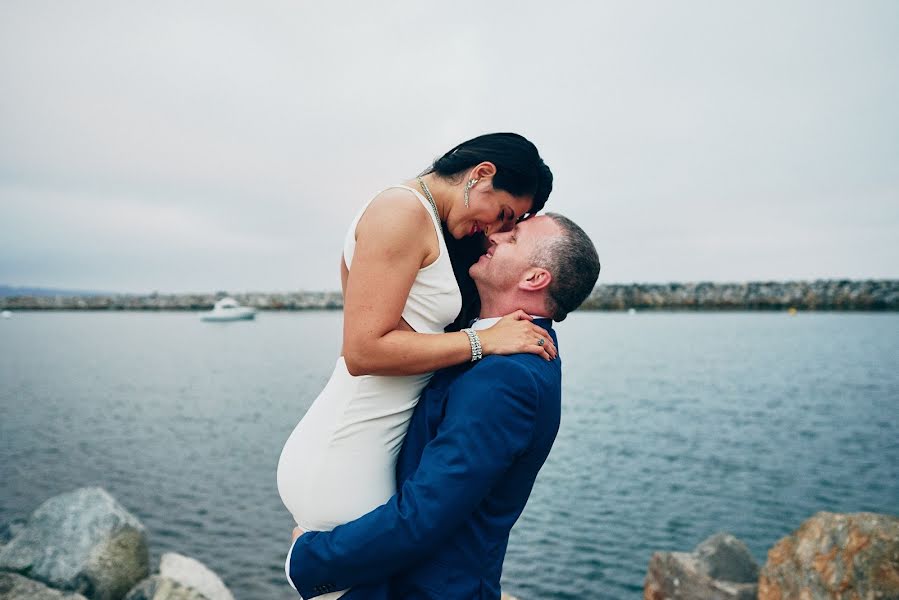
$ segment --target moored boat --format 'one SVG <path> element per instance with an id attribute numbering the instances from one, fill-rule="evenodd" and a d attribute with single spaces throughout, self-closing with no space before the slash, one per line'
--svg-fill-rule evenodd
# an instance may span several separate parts
<path id="1" fill-rule="evenodd" d="M 212 311 L 202 314 L 200 318 L 204 321 L 221 322 L 226 321 L 249 320 L 254 319 L 257 312 L 255 308 L 242 306 L 237 301 L 230 297 L 226 297 L 216 302 Z"/>

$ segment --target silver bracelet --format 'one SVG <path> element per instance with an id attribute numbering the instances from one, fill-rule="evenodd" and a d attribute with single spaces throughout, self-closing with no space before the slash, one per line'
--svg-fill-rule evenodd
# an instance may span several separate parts
<path id="1" fill-rule="evenodd" d="M 483 354 L 480 340 L 477 332 L 469 328 L 461 329 L 468 336 L 471 348 L 471 362 L 477 361 L 483 358 Z"/>

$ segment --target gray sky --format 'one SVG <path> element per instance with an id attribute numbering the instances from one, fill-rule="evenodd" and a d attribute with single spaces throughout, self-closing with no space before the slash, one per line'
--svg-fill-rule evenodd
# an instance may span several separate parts
<path id="1" fill-rule="evenodd" d="M 410 2 L 57 2 L 3 0 L 0 11 L 0 283 L 124 291 L 173 291 L 338 289 L 338 259 L 346 228 L 359 207 L 379 189 L 414 175 L 457 142 L 488 131 L 517 131 L 534 140 L 557 179 L 548 207 L 578 221 L 598 243 L 604 282 L 899 277 L 899 2 Z"/>

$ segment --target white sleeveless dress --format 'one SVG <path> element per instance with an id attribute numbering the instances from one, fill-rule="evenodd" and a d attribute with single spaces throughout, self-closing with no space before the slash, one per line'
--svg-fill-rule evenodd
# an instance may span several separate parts
<path id="1" fill-rule="evenodd" d="M 340 356 L 328 383 L 293 431 L 282 450 L 277 471 L 278 489 L 282 500 L 300 528 L 307 530 L 328 530 L 359 517 L 387 501 L 395 492 L 395 463 L 414 408 L 432 373 L 408 376 L 351 376 L 347 370 L 344 359 Z M 418 271 L 401 316 L 416 331 L 422 333 L 443 333 L 445 327 L 455 319 L 461 308 L 461 295 L 455 279 L 440 223 L 434 215 L 429 202 L 414 189 L 404 186 L 394 186 L 408 190 L 416 196 L 430 217 L 438 238 L 440 254 L 434 262 Z M 355 246 L 355 230 L 367 204 L 351 223 L 344 246 L 344 260 L 350 270 Z"/>

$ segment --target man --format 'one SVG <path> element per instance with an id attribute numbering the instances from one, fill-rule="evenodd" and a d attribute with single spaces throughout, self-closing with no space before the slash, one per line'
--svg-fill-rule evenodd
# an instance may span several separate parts
<path id="1" fill-rule="evenodd" d="M 344 600 L 400 598 L 499 598 L 501 569 L 510 531 L 525 506 L 537 474 L 548 455 L 559 426 L 561 391 L 561 360 L 548 361 L 532 353 L 507 356 L 492 355 L 474 363 L 444 369 L 435 374 L 416 407 L 397 464 L 397 493 L 386 504 L 329 532 L 296 532 L 287 565 L 290 582 L 305 599 L 348 588 Z M 555 338 L 550 319 L 560 321 L 581 304 L 594 287 L 600 269 L 595 247 L 580 227 L 561 215 L 549 213 L 519 222 L 512 231 L 490 234 L 490 248 L 469 270 L 481 297 L 481 317 L 474 329 L 488 327 L 500 316 L 524 309 Z"/>

